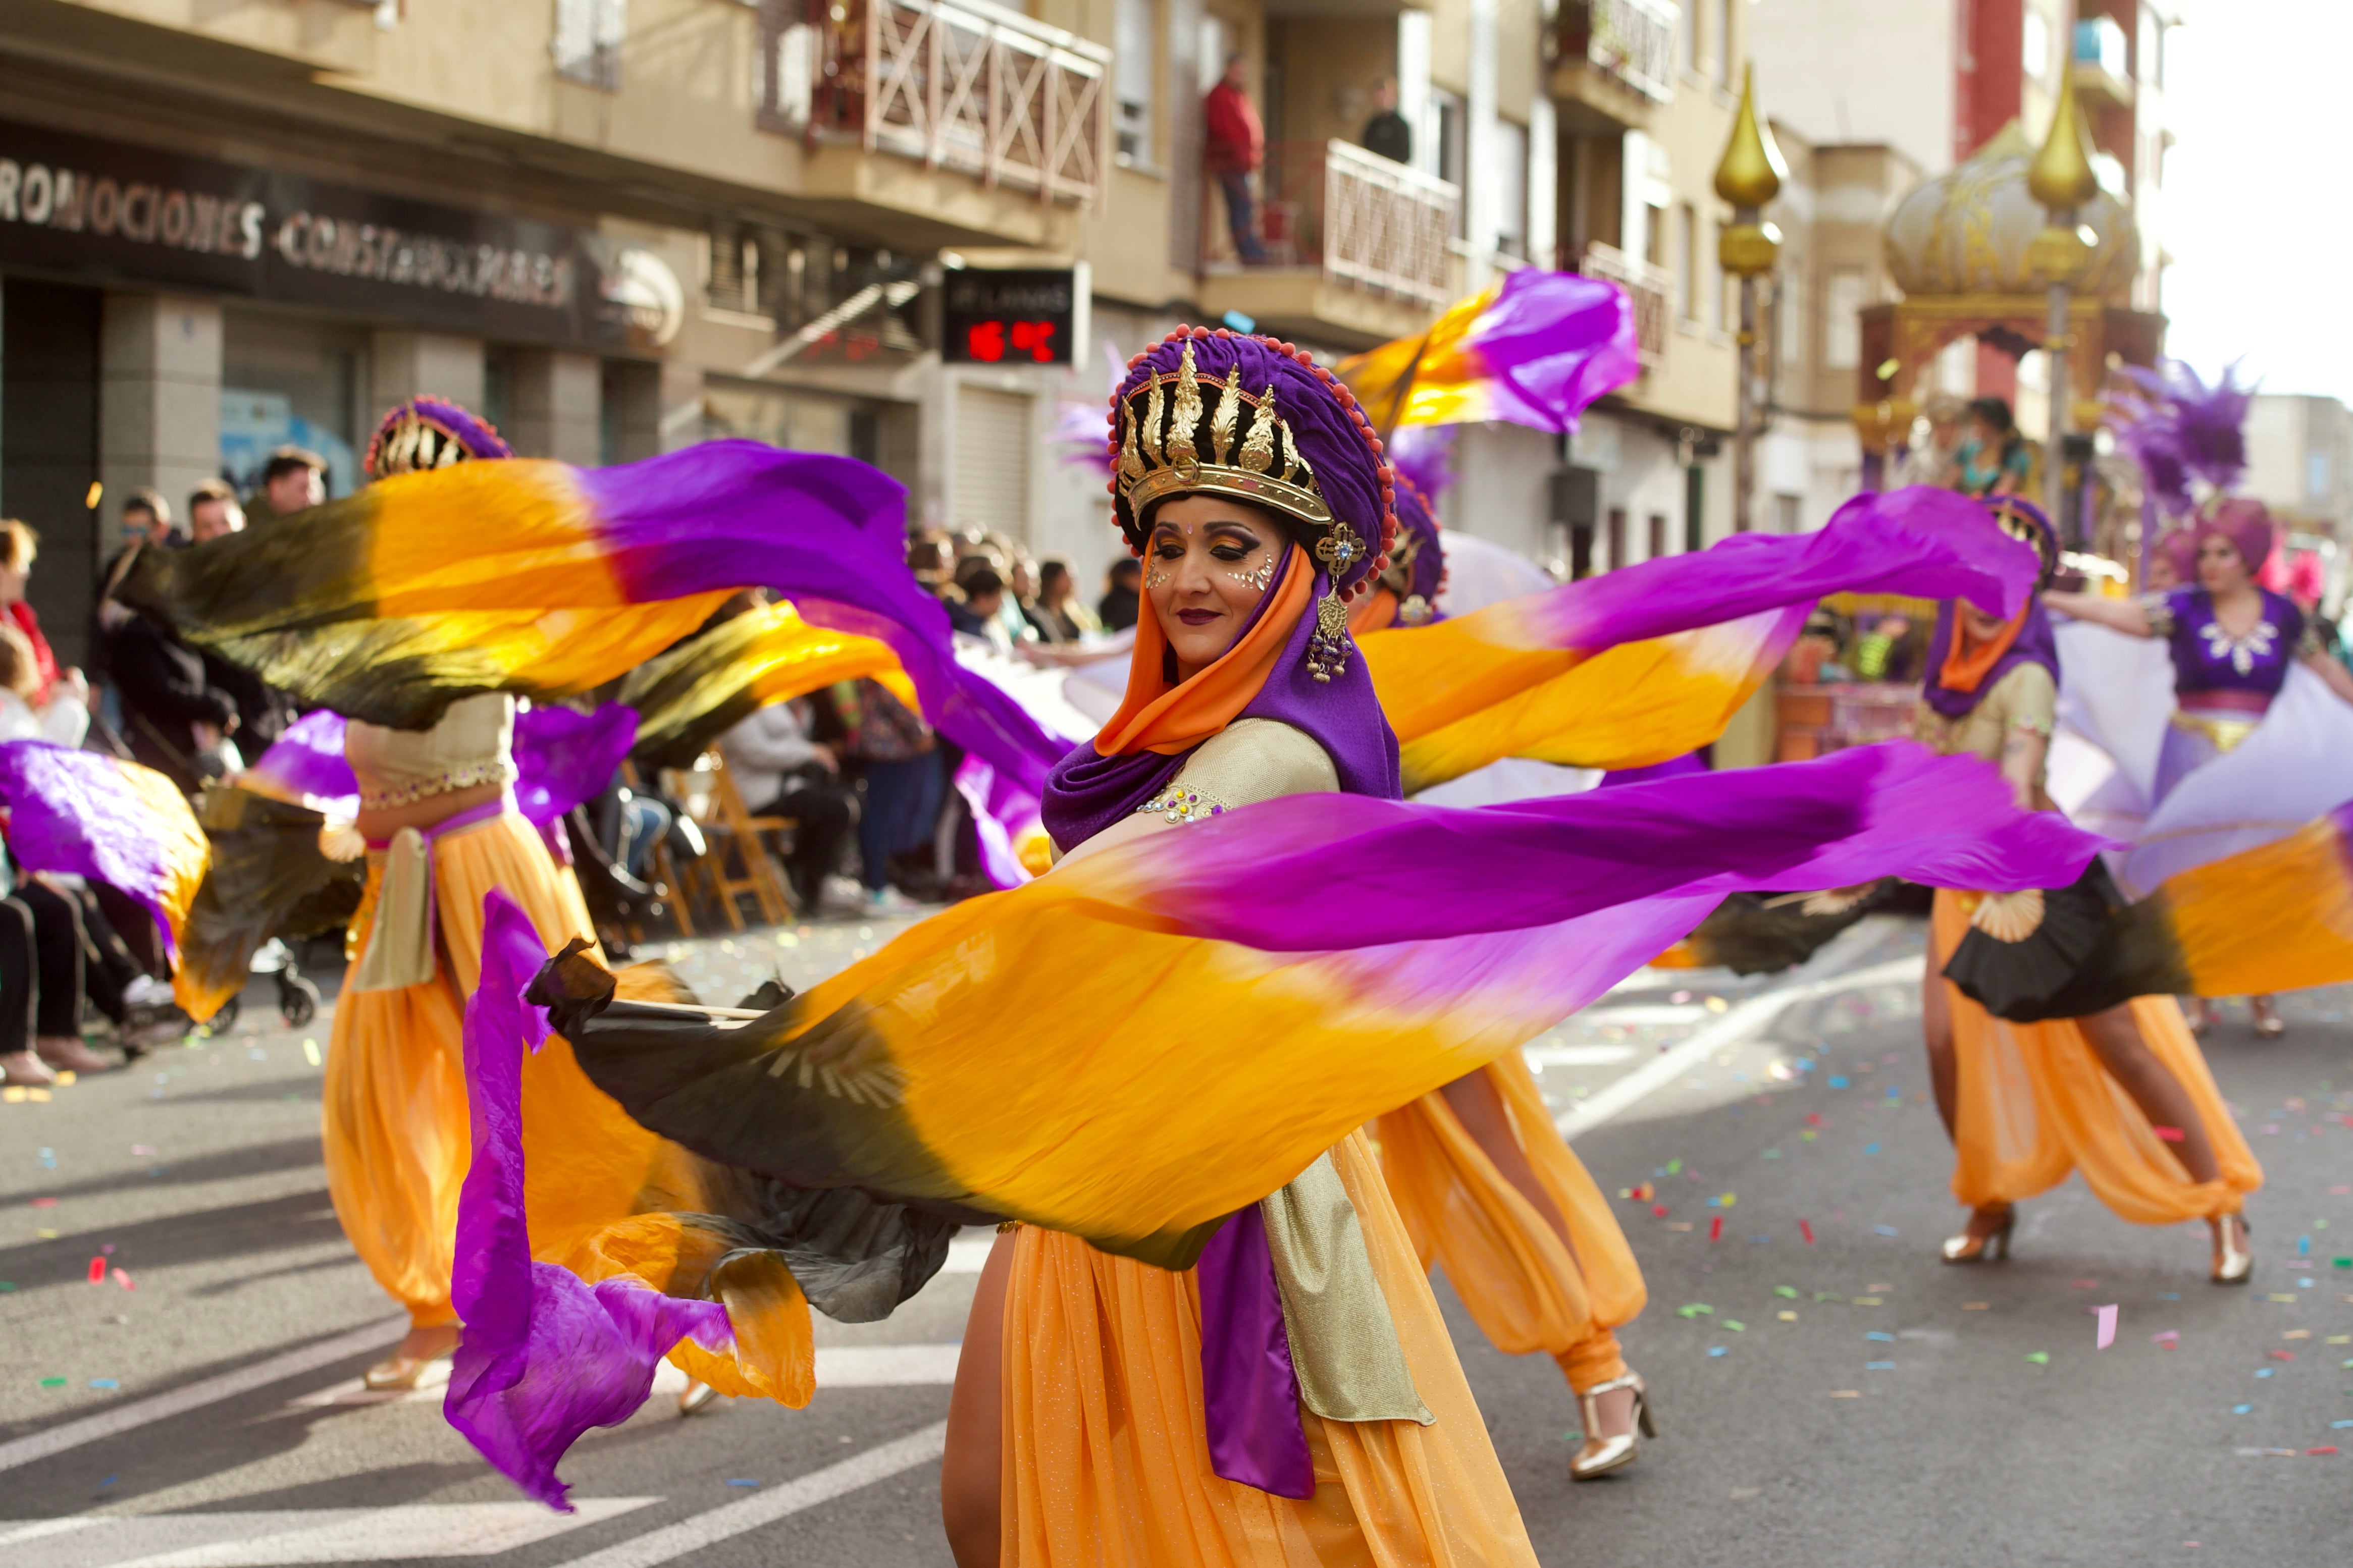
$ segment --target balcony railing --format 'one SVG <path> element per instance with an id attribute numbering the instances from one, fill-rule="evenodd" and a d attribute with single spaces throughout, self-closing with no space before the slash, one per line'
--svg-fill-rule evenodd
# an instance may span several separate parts
<path id="1" fill-rule="evenodd" d="M 1042 200 L 1081 205 L 1100 199 L 1110 158 L 1109 49 L 979 0 L 761 0 L 762 75 L 758 119 L 763 128 L 803 136 L 812 142 L 839 140 L 977 176 L 984 184 L 1035 190 Z"/>
<path id="2" fill-rule="evenodd" d="M 1563 0 L 1556 26 L 1556 62 L 1566 65 L 1580 62 L 1659 104 L 1672 101 L 1673 96 L 1675 35 L 1680 7 L 1669 0 Z"/>
<path id="3" fill-rule="evenodd" d="M 1646 367 L 1657 363 L 1664 353 L 1668 339 L 1674 278 L 1669 270 L 1636 259 L 1610 246 L 1589 243 L 1577 268 L 1583 275 L 1614 281 L 1626 290 L 1633 305 L 1640 360 Z"/>
<path id="4" fill-rule="evenodd" d="M 1454 234 L 1461 194 L 1455 185 L 1337 140 L 1323 143 L 1282 142 L 1269 146 L 1264 176 L 1265 208 L 1260 227 L 1275 262 L 1319 267 L 1331 280 L 1437 308 L 1451 300 L 1454 289 L 1448 240 Z"/>

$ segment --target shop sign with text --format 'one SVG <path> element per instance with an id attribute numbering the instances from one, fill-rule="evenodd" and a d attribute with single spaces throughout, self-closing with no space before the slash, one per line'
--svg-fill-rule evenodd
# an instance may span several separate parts
<path id="1" fill-rule="evenodd" d="M 439 328 L 506 340 L 592 346 L 659 347 L 677 331 L 676 312 L 649 269 L 669 270 L 655 255 L 585 230 L 393 197 L 270 170 L 243 167 L 0 122 L 0 262 L 111 282 L 186 287 L 326 309 L 372 321 Z"/>

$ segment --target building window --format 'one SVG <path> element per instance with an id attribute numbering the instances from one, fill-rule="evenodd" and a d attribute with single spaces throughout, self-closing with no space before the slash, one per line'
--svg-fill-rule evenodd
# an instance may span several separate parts
<path id="1" fill-rule="evenodd" d="M 1801 497 L 1796 494 L 1778 493 L 1774 496 L 1775 529 L 1778 533 L 1788 535 L 1800 531 L 1800 515 Z"/>
<path id="2" fill-rule="evenodd" d="M 1646 559 L 1659 559 L 1668 553 L 1668 519 L 1666 513 L 1654 512 L 1648 514 Z"/>
<path id="3" fill-rule="evenodd" d="M 551 45 L 556 72 L 562 79 L 610 91 L 619 88 L 620 53 L 626 35 L 627 0 L 556 0 L 554 29 Z"/>
<path id="4" fill-rule="evenodd" d="M 1465 184 L 1467 110 L 1462 97 L 1442 89 L 1432 89 L 1430 95 L 1430 112 L 1438 127 L 1438 173 L 1440 178 L 1455 185 L 1460 192 Z M 1469 202 L 1456 202 L 1456 238 L 1468 238 Z"/>
<path id="5" fill-rule="evenodd" d="M 1616 571 L 1629 563 L 1627 555 L 1628 537 L 1628 514 L 1624 508 L 1610 508 L 1607 515 L 1607 570 Z"/>
<path id="6" fill-rule="evenodd" d="M 1829 370 L 1853 369 L 1859 364 L 1861 349 L 1859 313 L 1865 301 L 1866 278 L 1860 268 L 1832 268 L 1825 285 L 1822 366 Z"/>
<path id="7" fill-rule="evenodd" d="M 1679 209 L 1681 317 L 1687 322 L 1696 324 L 1700 318 L 1700 281 L 1701 259 L 1698 226 L 1695 209 L 1691 204 L 1683 204 Z"/>
<path id="8" fill-rule="evenodd" d="M 1507 121 L 1499 121 L 1496 125 L 1495 163 L 1497 232 L 1493 238 L 1494 248 L 1504 255 L 1525 259 L 1528 255 L 1528 128 Z"/>
<path id="9" fill-rule="evenodd" d="M 1714 43 L 1718 81 L 1728 89 L 1732 83 L 1734 76 L 1732 37 L 1734 0 L 1717 0 Z"/>
<path id="10" fill-rule="evenodd" d="M 1120 158 L 1132 163 L 1153 163 L 1154 85 L 1156 79 L 1155 0 L 1118 0 L 1114 20 L 1114 51 L 1113 66 L 1115 99 L 1117 152 Z"/>

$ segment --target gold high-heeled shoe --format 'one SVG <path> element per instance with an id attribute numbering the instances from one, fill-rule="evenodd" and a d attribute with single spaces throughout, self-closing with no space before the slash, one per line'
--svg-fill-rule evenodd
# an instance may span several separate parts
<path id="1" fill-rule="evenodd" d="M 1636 1425 L 1641 1437 L 1656 1438 L 1658 1435 L 1643 1378 L 1632 1372 L 1596 1385 L 1577 1396 L 1585 1435 L 1583 1445 L 1568 1464 L 1571 1481 L 1590 1481 L 1632 1464 L 1639 1456 L 1639 1443 L 1634 1431 L 1606 1438 L 1596 1435 L 1599 1425 L 1599 1395 L 1621 1389 L 1633 1390 Z"/>
<path id="2" fill-rule="evenodd" d="M 2251 1276 L 2253 1260 L 2251 1251 L 2241 1247 L 2233 1236 L 2234 1230 L 2242 1237 L 2251 1237 L 2252 1227 L 2242 1214 L 2232 1214 L 2209 1220 L 2213 1235 L 2213 1249 L 2211 1279 L 2213 1283 L 2230 1285 L 2246 1283 Z"/>
<path id="3" fill-rule="evenodd" d="M 2006 1205 L 2001 1209 L 2002 1218 L 1998 1227 L 1978 1235 L 1968 1231 L 1946 1240 L 1941 1247 L 1941 1259 L 1947 1264 L 1968 1264 L 2008 1259 L 2016 1215 L 2014 1207 Z"/>

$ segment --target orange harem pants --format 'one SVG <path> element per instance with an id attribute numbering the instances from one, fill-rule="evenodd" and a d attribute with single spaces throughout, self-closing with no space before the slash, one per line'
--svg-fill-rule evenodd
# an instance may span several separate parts
<path id="1" fill-rule="evenodd" d="M 1301 1410 L 1318 1489 L 1310 1500 L 1290 1500 L 1219 1477 L 1209 1468 L 1201 1371 L 1198 1279 L 1098 1251 L 1072 1235 L 1020 1226 L 1007 1295 L 1004 1345 L 1003 1568 L 1535 1568 L 1536 1560 L 1438 1309 L 1363 1134 L 1354 1133 L 1333 1150 L 1419 1394 L 1436 1423 L 1327 1421 Z"/>
<path id="2" fill-rule="evenodd" d="M 462 1044 L 463 1005 L 480 982 L 485 894 L 500 888 L 524 910 L 551 953 L 575 936 L 594 941 L 593 926 L 573 874 L 556 866 L 534 827 L 512 812 L 432 841 L 438 972 L 431 982 L 388 991 L 343 993 L 336 1004 L 323 1086 L 323 1139 L 331 1198 L 347 1237 L 377 1281 L 423 1326 L 455 1321 L 450 1294 L 458 1198 L 472 1154 Z M 701 1297 L 708 1285 L 728 1306 L 737 1331 L 734 1355 L 712 1354 L 687 1340 L 670 1359 L 729 1395 L 760 1394 L 805 1405 L 813 1384 L 813 1345 L 807 1301 L 782 1264 L 765 1257 L 731 1266 L 722 1282 L 710 1276 L 727 1243 L 679 1223 L 675 1215 L 726 1212 L 712 1167 L 638 1126 L 581 1072 L 561 1037 L 523 1058 L 522 1093 L 527 1214 L 534 1256 L 594 1281 L 626 1274 L 654 1289 Z M 621 994 L 651 1000 L 669 994 L 667 972 L 644 966 L 621 972 Z M 364 951 L 381 879 L 381 858 L 372 856 L 367 888 L 353 926 L 353 951 Z"/>
<path id="3" fill-rule="evenodd" d="M 1996 1017 L 1946 981 L 1956 1058 L 1955 1197 L 1973 1208 L 2014 1203 L 2056 1186 L 2074 1169 L 2109 1209 L 2131 1224 L 2161 1225 L 2231 1213 L 2262 1184 L 2262 1172 L 2221 1097 L 2173 996 L 2144 996 L 2129 1004 L 2141 1036 L 2157 1058 L 2184 1086 L 2200 1114 L 2215 1153 L 2221 1179 L 2209 1184 L 2193 1183 L 2135 1102 L 2107 1076 L 2078 1025 L 2071 1019 L 2017 1025 Z M 1967 933 L 1968 918 L 1962 893 L 1939 889 L 1935 897 L 1930 959 L 1940 970 Z"/>
<path id="4" fill-rule="evenodd" d="M 1558 1133 L 1522 1056 L 1512 1050 L 1484 1068 L 1538 1181 L 1568 1227 L 1570 1246 L 1500 1173 L 1439 1091 L 1427 1095 L 1376 1122 L 1387 1183 L 1424 1267 L 1440 1266 L 1472 1316 L 1496 1348 L 1513 1356 L 1542 1352 L 1554 1357 L 1577 1394 L 1625 1374 L 1627 1369 L 1613 1330 L 1637 1317 L 1647 1299 L 1639 1266 L 1603 1194 Z"/>

